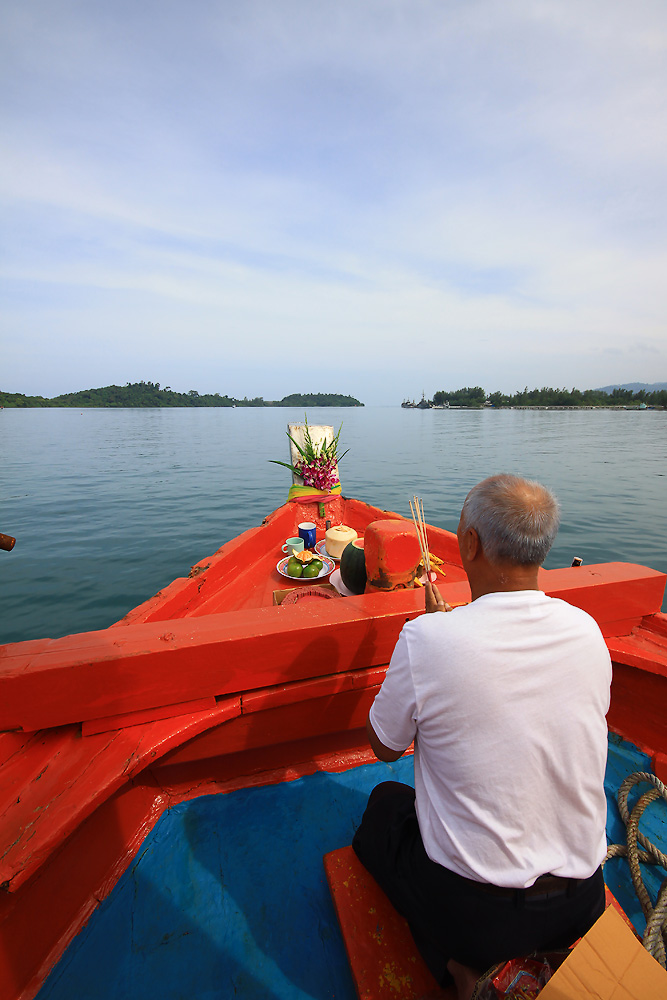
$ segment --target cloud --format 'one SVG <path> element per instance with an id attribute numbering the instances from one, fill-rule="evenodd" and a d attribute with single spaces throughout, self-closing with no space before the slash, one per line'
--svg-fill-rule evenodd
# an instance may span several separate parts
<path id="1" fill-rule="evenodd" d="M 9 306 L 3 332 L 11 390 L 50 393 L 104 382 L 111 364 L 134 375 L 175 385 L 188 344 L 188 388 L 273 397 L 288 391 L 293 352 L 308 344 L 318 367 L 345 379 L 353 361 L 362 399 L 390 402 L 462 380 L 514 391 L 519 382 L 589 384 L 656 378 L 665 365 L 666 161 L 667 13 L 656 1 L 632 10 L 618 0 L 591 3 L 470 0 L 445 5 L 425 0 L 323 4 L 250 0 L 241 6 L 207 0 L 193 13 L 182 1 L 104 6 L 41 1 L 4 11 L 6 104 L 0 185 L 7 247 L 1 277 Z M 40 345 L 32 361 L 16 344 Z"/>

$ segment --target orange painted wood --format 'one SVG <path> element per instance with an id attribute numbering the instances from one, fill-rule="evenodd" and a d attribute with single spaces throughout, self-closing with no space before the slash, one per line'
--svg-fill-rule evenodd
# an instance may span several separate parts
<path id="1" fill-rule="evenodd" d="M 658 614 L 652 615 L 642 622 L 642 627 L 648 632 L 652 632 L 667 638 L 667 615 L 659 612 Z"/>
<path id="2" fill-rule="evenodd" d="M 284 684 L 248 692 L 241 696 L 242 709 L 244 714 L 289 704 L 293 704 L 340 693 L 344 691 L 377 687 L 383 682 L 387 667 L 378 668 L 333 675 L 312 680 L 307 680 L 288 685 Z"/>
<path id="3" fill-rule="evenodd" d="M 667 575 L 643 566 L 627 563 L 607 563 L 579 567 L 548 570 L 541 570 L 538 578 L 541 587 L 549 596 L 561 598 L 589 613 L 599 624 L 605 635 L 621 635 L 629 632 L 633 626 L 640 624 L 643 617 L 660 611 L 667 580 Z M 604 626 L 615 625 L 618 630 L 614 632 Z"/>
<path id="4" fill-rule="evenodd" d="M 418 952 L 406 922 L 395 910 L 384 893 L 354 854 L 352 847 L 348 846 L 329 853 L 324 858 L 325 871 L 358 995 L 361 1000 L 382 1000 L 392 998 L 418 998 L 439 988 Z M 615 908 L 635 934 L 634 927 L 611 891 L 606 887 L 606 905 Z M 455 998 L 455 990 L 442 991 L 442 996 Z"/>
<path id="5" fill-rule="evenodd" d="M 297 739 L 329 735 L 350 730 L 363 730 L 373 700 L 379 689 L 378 685 L 345 691 L 312 700 L 307 703 L 288 704 L 243 715 L 200 735 L 164 758 L 164 764 L 180 763 L 236 755 L 241 752 L 279 745 Z"/>
<path id="6" fill-rule="evenodd" d="M 613 665 L 610 708 L 607 717 L 609 728 L 647 752 L 652 753 L 653 749 L 667 746 L 667 677 L 613 661 Z"/>
<path id="7" fill-rule="evenodd" d="M 667 630 L 663 626 L 664 615 L 645 618 L 628 636 L 607 638 L 607 643 L 612 659 L 613 667 L 610 710 L 607 717 L 610 728 L 644 749 L 667 747 Z"/>
<path id="8" fill-rule="evenodd" d="M 172 749 L 212 725 L 241 712 L 239 699 L 231 699 L 207 711 L 132 727 L 124 730 L 82 738 L 78 726 L 68 726 L 34 734 L 3 769 L 0 804 L 0 887 L 13 893 L 32 876 L 77 827 L 135 774 Z"/>
<path id="9" fill-rule="evenodd" d="M 406 591 L 395 594 L 354 598 L 306 606 L 270 607 L 167 623 L 142 624 L 55 639 L 26 664 L 21 655 L 0 657 L 0 728 L 32 730 L 95 719 L 208 697 L 221 696 L 254 688 L 387 663 L 404 622 L 421 612 L 423 595 Z"/>
<path id="10" fill-rule="evenodd" d="M 83 722 L 82 727 L 82 736 L 87 736 L 129 727 L 168 718 L 172 719 L 184 715 L 215 709 L 216 701 L 214 697 L 160 707 L 137 712 L 129 713 Z"/>
<path id="11" fill-rule="evenodd" d="M 335 772 L 373 762 L 377 759 L 370 749 L 365 728 L 317 736 L 237 753 L 231 756 L 221 756 L 181 763 L 164 758 L 151 767 L 151 771 L 159 781 L 162 788 L 178 801 L 198 795 L 230 791 L 259 784 L 270 784 L 288 781 L 321 770 Z"/>
<path id="12" fill-rule="evenodd" d="M 630 635 L 607 638 L 607 645 L 613 660 L 620 663 L 667 677 L 667 636 L 639 626 L 634 628 Z"/>
<path id="13" fill-rule="evenodd" d="M 21 643 L 4 646 L 0 654 L 0 728 L 32 730 L 135 712 L 207 697 L 217 697 L 254 688 L 387 663 L 403 623 L 423 610 L 423 592 L 406 590 L 388 594 L 368 595 L 301 607 L 265 607 L 194 618 L 132 625 L 52 640 L 26 653 Z M 619 621 L 619 613 L 635 614 L 637 624 L 660 603 L 665 576 L 653 570 L 622 564 L 607 564 L 595 567 L 545 571 L 541 580 L 548 594 L 563 597 L 593 614 L 601 625 Z M 467 583 L 439 584 L 444 598 L 454 604 L 470 598 Z"/>
<path id="14" fill-rule="evenodd" d="M 30 738 L 30 734 L 19 731 L 15 732 L 6 732 L 0 733 L 0 768 L 4 767 L 5 763 L 20 752 Z"/>
<path id="15" fill-rule="evenodd" d="M 406 922 L 396 911 L 384 893 L 359 861 L 351 847 L 343 847 L 324 856 L 325 871 L 344 942 L 359 1000 L 416 1000 L 428 992 L 438 989 L 438 985 L 419 955 Z M 449 993 L 453 1000 L 456 995 L 452 989 Z"/>
<path id="16" fill-rule="evenodd" d="M 243 533 L 222 546 L 217 552 L 194 566 L 188 578 L 180 578 L 128 614 L 118 625 L 163 621 L 188 616 L 199 616 L 244 608 L 270 605 L 272 590 L 285 583 L 274 567 L 282 554 L 281 546 L 286 538 L 294 535 L 299 521 L 315 520 L 318 540 L 325 536 L 325 519 L 318 516 L 317 505 L 287 503 L 272 513 L 260 525 Z M 400 515 L 354 500 L 338 497 L 326 506 L 326 517 L 334 523 L 348 523 L 362 535 L 367 524 L 373 520 L 394 519 L 403 520 Z M 433 551 L 447 562 L 451 559 L 460 569 L 460 560 L 455 536 L 440 529 L 432 529 L 435 534 L 432 543 Z"/>
<path id="17" fill-rule="evenodd" d="M 210 596 L 211 592 L 223 585 L 234 586 L 240 602 L 255 590 L 245 579 L 247 566 L 260 560 L 270 551 L 276 550 L 276 563 L 279 557 L 280 546 L 286 537 L 293 535 L 295 512 L 285 505 L 268 516 L 260 527 L 250 529 L 225 544 L 212 555 L 193 566 L 189 577 L 177 579 L 159 593 L 128 613 L 117 626 L 148 622 L 164 621 L 189 615 Z M 232 601 L 232 609 L 240 604 L 236 601 Z"/>
<path id="18" fill-rule="evenodd" d="M 219 762 L 208 762 L 203 770 L 186 766 L 163 769 L 158 783 L 147 769 L 118 790 L 77 827 L 43 867 L 13 892 L 0 892 L 0 1000 L 13 1000 L 34 995 L 43 980 L 102 899 L 109 893 L 136 853 L 148 832 L 166 807 L 202 794 L 223 792 L 242 787 L 291 780 L 319 769 L 330 771 L 343 770 L 375 759 L 367 744 L 365 730 L 339 735 L 339 749 L 331 756 L 331 741 L 303 741 L 279 748 L 273 760 L 274 772 L 266 771 L 272 762 L 266 751 L 256 774 L 238 765 L 238 758 Z"/>
<path id="19" fill-rule="evenodd" d="M 252 693 L 244 699 L 231 699 L 217 705 L 215 709 L 82 738 L 74 725 L 38 732 L 29 737 L 12 734 L 14 753 L 3 770 L 2 796 L 0 800 L 0 844 L 6 845 L 0 863 L 0 879 L 12 892 L 41 865 L 78 824 L 136 772 L 165 756 L 165 762 L 181 763 L 229 754 L 228 775 L 237 774 L 238 755 L 245 751 L 270 748 L 260 763 L 263 768 L 277 765 L 289 742 L 358 730 L 361 734 L 370 705 L 382 681 L 384 669 L 334 677 Z"/>
<path id="20" fill-rule="evenodd" d="M 5 845 L 0 864 L 0 881 L 13 891 L 38 868 L 84 818 L 133 774 L 164 756 L 171 763 L 206 759 L 218 755 L 232 755 L 228 773 L 234 774 L 240 752 L 279 745 L 283 753 L 288 742 L 356 730 L 362 732 L 368 710 L 383 678 L 384 669 L 327 678 L 250 693 L 245 699 L 230 699 L 214 709 L 110 732 L 106 731 L 82 739 L 76 726 L 57 728 L 29 735 L 3 734 L 11 738 L 13 754 L 5 764 L 0 802 L 0 843 Z M 276 766 L 283 758 L 272 749 L 262 760 L 262 767 Z M 184 747 L 171 754 L 172 747 Z"/>
<path id="21" fill-rule="evenodd" d="M 32 997 L 73 938 L 81 929 L 99 903 L 108 893 L 127 866 L 167 803 L 167 796 L 146 774 L 140 782 L 126 784 L 74 830 L 44 867 L 14 892 L 0 894 L 0 1000 L 16 1000 L 20 997 Z"/>

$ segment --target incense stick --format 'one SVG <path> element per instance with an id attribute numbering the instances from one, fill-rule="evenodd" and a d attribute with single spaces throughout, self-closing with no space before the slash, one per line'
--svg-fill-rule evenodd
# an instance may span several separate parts
<path id="1" fill-rule="evenodd" d="M 431 570 L 427 536 L 424 515 L 423 502 L 414 496 L 412 501 L 410 501 L 410 507 L 417 534 L 420 550 L 425 571 L 430 583 L 430 574 Z"/>
<path id="2" fill-rule="evenodd" d="M 416 496 L 414 496 L 412 501 L 410 501 L 410 507 L 417 534 L 420 550 L 425 570 L 426 568 L 426 547 L 424 535 L 422 530 L 421 513 L 418 500 Z"/>

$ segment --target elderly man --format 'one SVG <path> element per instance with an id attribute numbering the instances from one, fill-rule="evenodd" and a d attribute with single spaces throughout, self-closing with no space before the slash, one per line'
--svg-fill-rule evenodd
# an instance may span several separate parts
<path id="1" fill-rule="evenodd" d="M 600 865 L 606 851 L 604 778 L 611 669 L 609 654 L 596 622 L 583 611 L 542 593 L 537 574 L 558 531 L 559 503 L 544 486 L 512 476 L 498 474 L 473 487 L 464 502 L 457 534 L 462 563 L 471 587 L 471 604 L 451 612 L 434 585 L 426 590 L 426 614 L 404 626 L 368 720 L 369 739 L 377 758 L 391 763 L 415 741 L 415 788 L 387 781 L 374 788 L 353 844 L 356 853 L 409 923 L 415 942 L 435 977 L 443 986 L 460 964 L 482 971 L 496 962 L 532 952 L 566 947 L 583 934 L 604 911 L 604 887 Z"/>

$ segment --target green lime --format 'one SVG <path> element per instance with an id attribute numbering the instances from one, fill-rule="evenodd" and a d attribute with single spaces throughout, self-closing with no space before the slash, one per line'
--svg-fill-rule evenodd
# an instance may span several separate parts
<path id="1" fill-rule="evenodd" d="M 286 569 L 287 574 L 291 577 L 298 578 L 304 575 L 304 566 L 300 561 L 294 558 L 290 558 L 287 564 Z"/>
<path id="2" fill-rule="evenodd" d="M 302 575 L 305 578 L 314 578 L 318 576 L 322 567 L 322 563 L 318 565 L 314 560 L 304 567 Z"/>

